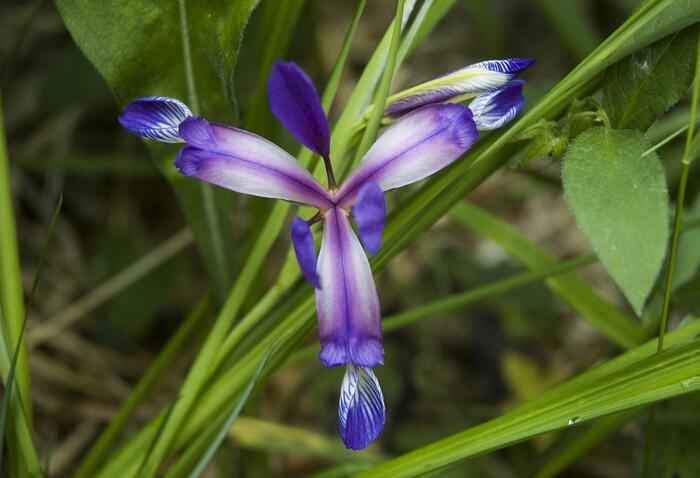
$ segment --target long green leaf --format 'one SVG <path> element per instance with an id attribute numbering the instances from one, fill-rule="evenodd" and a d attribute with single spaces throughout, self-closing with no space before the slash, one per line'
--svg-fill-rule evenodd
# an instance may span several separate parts
<path id="1" fill-rule="evenodd" d="M 40 254 L 30 293 L 28 298 L 24 317 L 18 340 L 14 347 L 10 369 L 4 384 L 4 393 L 0 410 L 0 470 L 2 467 L 2 458 L 3 442 L 6 432 L 6 426 L 9 408 L 11 402 L 12 392 L 15 387 L 15 373 L 19 355 L 28 319 L 29 310 L 34 299 L 44 265 L 46 253 L 54 228 L 60 214 L 63 202 L 62 194 L 58 200 L 57 205 L 51 218 Z M 17 420 L 25 420 L 24 416 L 14 418 Z M 29 446 L 34 447 L 33 443 L 27 444 L 25 442 L 24 447 Z M 17 402 L 23 402 L 23 400 L 18 399 Z"/>
<path id="2" fill-rule="evenodd" d="M 107 82 L 122 107 L 137 97 L 155 95 L 175 97 L 187 102 L 196 113 L 221 121 L 234 120 L 236 116 L 233 86 L 233 74 L 242 34 L 249 17 L 259 0 L 241 0 L 234 2 L 208 0 L 186 8 L 184 0 L 176 2 L 162 2 L 151 0 L 137 2 L 74 0 L 55 0 L 60 12 L 76 42 Z M 164 175 L 173 185 L 194 233 L 215 291 L 222 298 L 230 283 L 233 260 L 228 246 L 231 242 L 231 225 L 227 206 L 229 193 L 181 176 L 172 165 L 177 149 L 175 145 L 151 143 L 149 147 Z"/>
<path id="3" fill-rule="evenodd" d="M 561 386 L 520 408 L 503 416 L 413 451 L 357 475 L 377 478 L 384 477 L 399 478 L 417 476 L 479 454 L 489 452 L 550 431 L 567 428 L 602 416 L 634 408 L 695 391 L 700 390 L 700 339 L 663 353 L 634 362 L 623 368 L 600 374 L 587 380 L 581 380 L 574 386 Z M 567 393 L 561 393 L 562 387 Z"/>
<path id="4" fill-rule="evenodd" d="M 573 274 L 568 274 L 548 279 L 546 284 L 573 308 L 581 317 L 606 336 L 621 346 L 628 348 L 640 343 L 644 338 L 644 333 L 641 327 L 633 322 L 617 308 L 601 297 L 583 280 Z M 451 210 L 452 218 L 482 235 L 494 241 L 517 259 L 531 268 L 547 267 L 556 264 L 556 260 L 547 252 L 531 242 L 516 229 L 475 205 L 462 201 Z"/>
<path id="5" fill-rule="evenodd" d="M 31 394 L 28 360 L 28 354 L 24 332 L 26 320 L 16 225 L 13 209 L 13 201 L 10 178 L 9 159 L 7 150 L 2 102 L 0 94 L 0 316 L 2 320 L 0 329 L 0 353 L 2 357 L 0 364 L 6 383 L 10 382 L 10 373 L 14 362 L 14 374 L 19 397 L 26 397 L 26 400 L 12 400 L 14 415 L 11 421 L 13 437 L 9 444 L 14 452 L 11 465 L 19 467 L 19 472 L 25 473 L 31 470 L 40 470 L 40 465 L 31 438 L 32 419 Z M 20 456 L 16 463 L 15 456 Z"/>
<path id="6" fill-rule="evenodd" d="M 270 356 L 274 350 L 278 342 L 276 342 L 266 352 L 246 388 L 228 417 L 212 442 L 188 476 L 188 478 L 196 478 L 201 475 L 226 437 L 231 427 L 243 408 L 259 379 Z"/>

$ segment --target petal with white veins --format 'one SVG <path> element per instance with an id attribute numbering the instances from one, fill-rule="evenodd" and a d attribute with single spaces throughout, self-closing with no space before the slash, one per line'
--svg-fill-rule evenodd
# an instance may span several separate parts
<path id="1" fill-rule="evenodd" d="M 386 419 L 386 411 L 382 392 L 378 380 L 370 368 L 359 367 L 354 364 L 349 363 L 342 383 L 339 404 L 339 421 L 341 436 L 346 447 L 355 450 L 362 450 L 378 437 L 382 430 Z"/>
<path id="2" fill-rule="evenodd" d="M 166 97 L 143 97 L 132 101 L 117 119 L 123 127 L 132 133 L 139 136 L 157 141 L 175 143 L 183 141 L 178 132 L 179 125 L 192 114 L 188 107 L 177 99 Z"/>
<path id="3" fill-rule="evenodd" d="M 515 77 L 534 63 L 533 59 L 519 58 L 483 61 L 440 76 L 432 80 L 420 84 L 398 93 L 388 98 L 386 108 L 386 115 L 392 117 L 400 116 L 420 107 L 431 103 L 458 102 L 475 97 L 482 93 L 496 90 L 502 88 Z"/>

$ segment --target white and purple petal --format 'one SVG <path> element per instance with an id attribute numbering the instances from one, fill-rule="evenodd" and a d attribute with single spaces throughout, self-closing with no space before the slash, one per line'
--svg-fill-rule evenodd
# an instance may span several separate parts
<path id="1" fill-rule="evenodd" d="M 314 244 L 313 236 L 308 222 L 297 216 L 292 224 L 291 231 L 291 237 L 296 257 L 305 279 L 311 283 L 316 288 L 320 288 L 320 283 L 316 268 L 317 268 L 317 259 Z"/>
<path id="2" fill-rule="evenodd" d="M 376 376 L 371 369 L 357 366 L 349 362 L 342 384 L 339 403 L 339 421 L 341 436 L 346 447 L 355 450 L 362 450 L 378 437 L 382 430 L 386 419 L 386 411 L 382 392 Z"/>
<path id="3" fill-rule="evenodd" d="M 478 134 L 470 109 L 460 104 L 440 104 L 425 106 L 402 117 L 381 135 L 367 153 L 358 167 L 348 180 L 344 183 L 336 194 L 337 202 L 341 207 L 349 207 L 353 205 L 362 186 L 368 182 L 374 182 L 384 191 L 400 187 L 423 179 L 451 164 L 466 152 L 477 139 Z"/>
<path id="4" fill-rule="evenodd" d="M 434 79 L 415 86 L 391 96 L 387 99 L 386 115 L 392 117 L 402 115 L 427 104 L 464 101 L 485 92 L 493 91 L 503 87 L 515 77 L 534 63 L 533 59 L 517 58 L 510 59 L 483 61 L 440 76 Z"/>
<path id="5" fill-rule="evenodd" d="M 297 140 L 311 150 L 325 158 L 329 158 L 330 148 L 330 139 L 329 126 L 317 92 L 311 80 L 299 66 L 292 62 L 275 61 L 268 82 L 268 94 L 272 112 Z"/>
<path id="6" fill-rule="evenodd" d="M 512 120 L 522 109 L 524 105 L 524 98 L 521 92 L 525 81 L 519 80 L 514 80 L 505 87 L 499 90 L 483 94 L 474 99 L 469 106 L 473 113 L 473 117 L 478 130 L 490 130 L 499 128 Z"/>
<path id="7" fill-rule="evenodd" d="M 179 125 L 192 114 L 188 107 L 177 99 L 165 97 L 143 97 L 132 101 L 117 119 L 123 127 L 132 133 L 139 136 L 157 141 L 175 143 L 184 141 L 179 134 Z"/>
<path id="8" fill-rule="evenodd" d="M 317 268 L 321 283 L 321 289 L 316 289 L 316 300 L 321 350 L 319 357 L 325 366 L 331 367 L 352 362 L 363 367 L 372 367 L 383 363 L 383 352 L 381 325 L 380 306 L 371 270 L 366 256 L 351 227 L 346 211 L 337 207 L 324 212 L 324 230 Z"/>
<path id="9" fill-rule="evenodd" d="M 357 200 L 352 208 L 353 216 L 358 226 L 358 230 L 360 239 L 367 252 L 374 255 L 379 251 L 381 244 L 386 217 L 386 203 L 383 191 L 375 182 L 367 182 L 360 188 Z"/>
<path id="10" fill-rule="evenodd" d="M 235 128 L 210 122 L 198 117 L 190 117 L 180 125 L 180 136 L 188 143 L 178 154 L 175 164 L 182 174 L 241 193 L 272 198 L 276 198 L 309 205 L 323 210 L 332 206 L 332 197 L 293 157 L 277 146 L 263 138 L 248 132 Z"/>

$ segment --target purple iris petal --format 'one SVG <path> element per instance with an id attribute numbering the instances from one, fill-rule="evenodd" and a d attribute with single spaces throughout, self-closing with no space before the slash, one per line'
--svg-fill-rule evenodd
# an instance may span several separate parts
<path id="1" fill-rule="evenodd" d="M 316 291 L 316 299 L 321 347 L 319 357 L 326 367 L 331 367 L 351 362 L 364 367 L 372 367 L 383 363 L 383 349 L 381 333 L 381 319 L 379 302 L 371 270 L 366 255 L 352 229 L 346 211 L 337 207 L 326 211 L 323 238 L 318 263 L 318 270 L 322 288 Z"/>
<path id="2" fill-rule="evenodd" d="M 357 200 L 352 208 L 353 215 L 358 226 L 360 239 L 366 250 L 371 254 L 376 254 L 380 249 L 386 216 L 386 204 L 384 194 L 380 187 L 375 182 L 367 182 L 360 188 Z"/>
<path id="3" fill-rule="evenodd" d="M 132 101 L 125 109 L 118 119 L 121 125 L 133 134 L 146 138 L 158 141 L 175 143 L 183 141 L 178 132 L 179 125 L 188 117 L 193 116 L 187 106 L 179 100 L 166 97 L 144 97 Z"/>
<path id="4" fill-rule="evenodd" d="M 472 111 L 474 116 L 474 120 L 479 130 L 487 130 L 496 129 L 510 122 L 522 109 L 524 105 L 524 98 L 521 92 L 525 81 L 519 80 L 514 80 L 505 87 L 496 91 L 483 94 L 473 100 L 469 107 Z"/>
<path id="5" fill-rule="evenodd" d="M 292 62 L 275 61 L 268 82 L 268 92 L 271 110 L 278 119 L 291 133 L 297 140 L 316 153 L 327 158 L 330 152 L 330 136 L 328 123 L 317 92 L 311 80 L 299 66 Z"/>
<path id="6" fill-rule="evenodd" d="M 286 200 L 305 204 L 325 210 L 332 205 L 331 196 L 294 158 L 277 146 L 261 137 L 242 130 L 210 122 L 198 117 L 190 117 L 180 125 L 180 135 L 188 144 L 179 152 L 175 165 L 182 174 L 241 193 Z"/>
<path id="7" fill-rule="evenodd" d="M 336 194 L 337 202 L 341 207 L 349 207 L 354 203 L 361 187 L 368 182 L 374 182 L 384 191 L 400 187 L 423 179 L 449 165 L 466 152 L 477 139 L 478 133 L 470 109 L 460 104 L 441 104 L 425 106 L 401 118 L 381 135 L 367 153 L 359 166 Z"/>
<path id="8" fill-rule="evenodd" d="M 349 363 L 342 383 L 339 404 L 339 421 L 341 436 L 346 447 L 355 450 L 362 450 L 378 437 L 382 430 L 385 423 L 386 413 L 382 392 L 376 377 L 371 369 L 357 366 Z"/>
<path id="9" fill-rule="evenodd" d="M 483 61 L 451 72 L 440 76 L 435 79 L 413 87 L 404 92 L 389 98 L 386 111 L 387 116 L 393 117 L 405 114 L 422 106 L 429 104 L 446 102 L 464 95 L 475 94 L 491 91 L 501 88 L 523 71 L 536 62 L 532 59 L 518 58 Z"/>
<path id="10" fill-rule="evenodd" d="M 305 279 L 311 283 L 316 289 L 320 288 L 320 284 L 319 277 L 316 271 L 317 261 L 314 245 L 314 240 L 308 222 L 297 216 L 292 224 L 291 233 L 291 237 L 293 244 L 296 257 Z"/>

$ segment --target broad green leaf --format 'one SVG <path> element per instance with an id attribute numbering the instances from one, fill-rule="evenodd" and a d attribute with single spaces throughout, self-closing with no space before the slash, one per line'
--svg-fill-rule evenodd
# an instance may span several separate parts
<path id="1" fill-rule="evenodd" d="M 637 129 L 644 132 L 669 108 L 681 99 L 692 82 L 695 63 L 695 52 L 697 48 L 697 26 L 691 26 L 638 51 L 609 68 L 606 73 L 603 88 L 603 105 L 614 129 Z"/>
<path id="2" fill-rule="evenodd" d="M 218 121 L 235 122 L 237 116 L 233 86 L 234 67 L 243 32 L 249 17 L 259 0 L 208 0 L 187 5 L 185 0 L 166 2 L 147 0 L 137 2 L 74 0 L 56 0 L 60 12 L 75 41 L 111 87 L 121 107 L 137 97 L 154 95 L 176 97 L 189 104 L 193 112 Z M 217 294 L 222 297 L 230 284 L 232 264 L 230 219 L 227 213 L 228 193 L 179 175 L 172 165 L 178 146 L 149 143 L 149 147 L 163 172 L 174 186 L 194 233 Z"/>
<path id="3" fill-rule="evenodd" d="M 640 131 L 631 130 L 609 130 L 599 127 L 587 130 L 572 143 L 564 159 L 563 176 L 564 194 L 580 228 L 586 236 L 609 273 L 623 292 L 635 310 L 639 314 L 662 266 L 669 232 L 669 202 L 664 169 L 655 153 L 643 155 L 651 147 Z"/>

